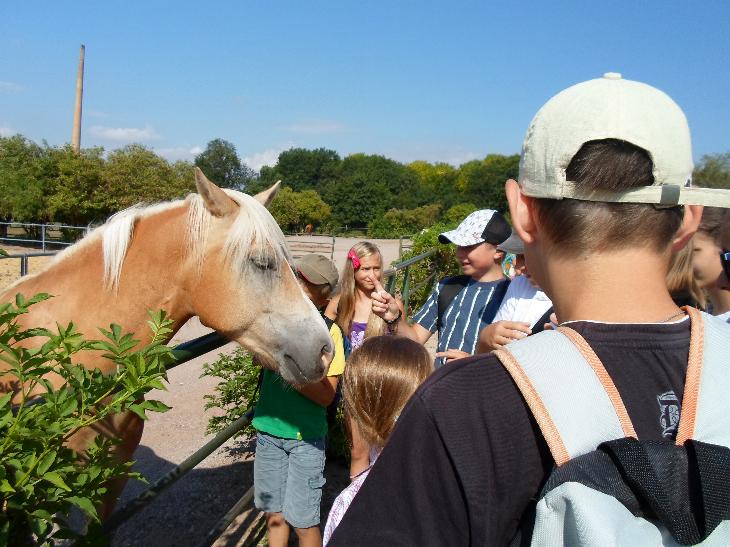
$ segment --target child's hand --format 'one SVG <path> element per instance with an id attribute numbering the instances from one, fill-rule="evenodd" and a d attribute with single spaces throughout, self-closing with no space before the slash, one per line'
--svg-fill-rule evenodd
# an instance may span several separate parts
<path id="1" fill-rule="evenodd" d="M 498 321 L 487 326 L 480 332 L 478 348 L 480 352 L 488 352 L 500 348 L 504 345 L 514 340 L 520 339 L 531 334 L 530 324 L 524 322 Z"/>
<path id="2" fill-rule="evenodd" d="M 555 313 L 550 314 L 550 322 L 544 324 L 544 330 L 549 330 L 556 329 L 559 327 L 559 323 L 557 317 Z"/>
<path id="3" fill-rule="evenodd" d="M 400 309 L 395 298 L 387 292 L 377 278 L 370 277 L 371 282 L 375 285 L 375 290 L 371 293 L 372 305 L 372 312 L 386 321 L 391 321 L 397 318 L 400 312 Z"/>
<path id="4" fill-rule="evenodd" d="M 445 362 L 457 359 L 465 358 L 470 356 L 470 354 L 461 350 L 455 349 L 448 349 L 445 351 L 436 353 L 434 357 L 443 357 Z"/>

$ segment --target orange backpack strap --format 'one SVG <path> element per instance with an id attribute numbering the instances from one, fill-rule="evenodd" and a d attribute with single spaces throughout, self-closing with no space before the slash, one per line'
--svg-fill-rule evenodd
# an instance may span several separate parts
<path id="1" fill-rule="evenodd" d="M 689 438 L 723 446 L 730 446 L 730 428 L 727 421 L 730 416 L 730 325 L 721 320 L 690 307 L 685 307 L 691 322 L 691 336 L 688 365 L 676 444 L 683 445 Z"/>

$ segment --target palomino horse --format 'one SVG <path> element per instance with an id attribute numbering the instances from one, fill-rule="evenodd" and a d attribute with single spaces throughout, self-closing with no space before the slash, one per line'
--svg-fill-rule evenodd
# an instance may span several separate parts
<path id="1" fill-rule="evenodd" d="M 316 309 L 302 291 L 290 267 L 290 257 L 281 230 L 265 207 L 278 191 L 278 184 L 255 197 L 217 187 L 195 168 L 197 192 L 184 200 L 147 207 L 137 206 L 119 213 L 78 243 L 58 254 L 45 270 L 20 280 L 0 294 L 0 302 L 12 302 L 17 292 L 29 297 L 43 291 L 57 296 L 33 306 L 29 314 L 21 317 L 25 326 L 55 328 L 56 323 L 64 325 L 72 320 L 86 337 L 97 338 L 99 328 L 115 323 L 145 343 L 150 340 L 146 311 L 164 309 L 174 321 L 174 331 L 195 314 L 206 325 L 254 352 L 263 364 L 279 372 L 288 381 L 298 384 L 317 381 L 324 375 L 332 358 L 331 337 Z M 104 434 L 121 439 L 118 455 L 128 461 L 141 439 L 143 422 L 130 411 L 110 418 L 102 429 Z M 92 354 L 83 365 L 112 373 L 114 364 Z M 81 452 L 99 431 L 88 431 L 72 439 L 72 446 Z M 12 383 L 1 377 L 0 392 L 13 389 Z M 114 506 L 114 498 L 99 513 L 106 517 Z M 114 486 L 115 499 L 121 491 L 122 484 Z"/>

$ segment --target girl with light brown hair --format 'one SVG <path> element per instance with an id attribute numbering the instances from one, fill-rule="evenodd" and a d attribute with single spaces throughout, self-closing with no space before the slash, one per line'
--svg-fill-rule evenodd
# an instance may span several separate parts
<path id="1" fill-rule="evenodd" d="M 707 305 L 706 297 L 700 285 L 695 278 L 692 264 L 693 246 L 692 239 L 686 246 L 674 254 L 670 263 L 670 267 L 666 277 L 667 285 L 672 298 L 678 306 L 683 306 L 687 305 L 704 310 Z"/>
<path id="2" fill-rule="evenodd" d="M 366 467 L 351 472 L 351 483 L 335 500 L 327 521 L 324 536 L 325 545 L 358 491 L 393 430 L 399 415 L 414 392 L 433 370 L 432 358 L 422 345 L 408 338 L 397 336 L 379 336 L 367 339 L 350 357 L 343 376 L 343 393 L 345 416 L 350 428 L 353 442 L 357 439 L 369 447 L 369 461 Z"/>
<path id="3" fill-rule="evenodd" d="M 353 350 L 360 346 L 364 339 L 386 333 L 386 323 L 379 317 L 372 313 L 371 295 L 375 288 L 374 280 L 382 281 L 382 256 L 379 248 L 373 243 L 364 241 L 356 243 L 349 251 L 340 279 L 340 293 L 331 300 L 325 314 L 332 319 L 336 321 L 349 341 Z"/>

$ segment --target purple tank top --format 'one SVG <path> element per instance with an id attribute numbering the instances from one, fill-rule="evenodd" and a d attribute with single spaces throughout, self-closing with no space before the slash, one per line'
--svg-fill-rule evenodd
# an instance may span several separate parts
<path id="1" fill-rule="evenodd" d="M 362 344 L 364 340 L 364 336 L 367 325 L 366 323 L 356 322 L 353 321 L 351 325 L 350 338 L 351 346 L 353 350 L 357 348 Z"/>

